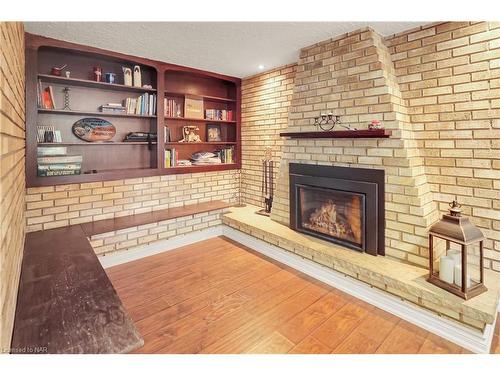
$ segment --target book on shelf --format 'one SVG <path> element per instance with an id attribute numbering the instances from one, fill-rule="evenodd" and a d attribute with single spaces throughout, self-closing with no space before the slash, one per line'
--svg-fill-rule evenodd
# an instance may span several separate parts
<path id="1" fill-rule="evenodd" d="M 178 165 L 177 160 L 178 162 L 178 152 L 179 151 L 174 148 L 172 149 L 165 149 L 164 166 L 166 168 L 174 167 Z"/>
<path id="2" fill-rule="evenodd" d="M 232 121 L 233 121 L 233 111 L 231 110 L 210 109 L 209 109 L 205 109 L 205 119 L 211 120 Z"/>
<path id="3" fill-rule="evenodd" d="M 82 155 L 56 155 L 54 156 L 43 156 L 37 157 L 38 164 L 54 164 L 75 163 L 82 163 L 83 158 Z"/>
<path id="4" fill-rule="evenodd" d="M 47 109 L 56 109 L 54 97 L 53 90 L 52 86 L 49 86 L 44 89 L 43 90 L 41 80 L 39 80 L 37 88 L 37 102 L 38 108 Z"/>
<path id="5" fill-rule="evenodd" d="M 37 174 L 40 177 L 64 176 L 73 175 L 80 175 L 81 173 L 81 168 L 79 169 L 68 169 L 52 170 L 48 170 L 38 169 Z"/>
<path id="6" fill-rule="evenodd" d="M 184 102 L 184 116 L 187 118 L 199 119 L 203 119 L 203 98 L 198 96 L 190 95 L 186 95 Z"/>
<path id="7" fill-rule="evenodd" d="M 166 143 L 171 142 L 171 135 L 170 128 L 166 126 L 164 128 L 164 142 Z"/>
<path id="8" fill-rule="evenodd" d="M 66 155 L 67 151 L 67 147 L 55 147 L 49 146 L 51 147 L 37 147 L 37 156 L 51 156 Z"/>
<path id="9" fill-rule="evenodd" d="M 167 117 L 182 117 L 182 107 L 181 103 L 179 103 L 174 99 L 172 99 L 164 98 L 164 116 Z"/>
<path id="10" fill-rule="evenodd" d="M 156 115 L 156 94 L 145 93 L 136 98 L 126 98 L 123 102 L 123 108 L 125 108 L 125 113 L 130 114 L 149 116 L 153 116 Z"/>
<path id="11" fill-rule="evenodd" d="M 101 112 L 106 113 L 120 113 L 125 114 L 126 112 L 126 107 L 120 104 L 114 103 L 107 103 L 109 104 L 102 105 L 99 107 Z"/>

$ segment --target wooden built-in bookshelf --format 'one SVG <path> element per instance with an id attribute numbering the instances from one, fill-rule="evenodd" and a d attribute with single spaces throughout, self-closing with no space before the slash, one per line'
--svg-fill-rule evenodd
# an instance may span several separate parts
<path id="1" fill-rule="evenodd" d="M 241 80 L 237 78 L 190 68 L 34 35 L 26 34 L 26 186 L 31 187 L 162 175 L 237 169 L 241 167 L 241 136 L 240 132 Z M 83 155 L 81 175 L 42 177 L 37 176 L 37 147 L 50 147 L 65 146 L 69 154 Z M 233 118 L 228 121 L 165 116 L 164 98 L 175 97 L 182 104 L 186 96 L 195 96 L 203 99 L 203 108 L 232 111 Z M 176 148 L 180 159 L 187 159 L 196 151 L 215 151 L 228 147 L 232 148 L 234 162 L 211 165 L 173 166 L 165 169 L 164 157 L 166 149 Z M 71 128 L 75 122 L 85 117 L 100 118 L 110 122 L 116 127 L 116 134 L 110 142 L 86 142 L 73 135 Z M 122 102 L 126 97 L 137 97 L 142 94 L 157 95 L 156 114 L 147 115 L 99 112 L 102 104 Z M 50 125 L 61 132 L 62 143 L 37 142 L 37 125 Z M 55 109 L 40 108 L 37 103 L 37 87 L 40 80 L 43 88 L 51 85 L 54 95 Z M 132 67 L 139 64 L 141 71 L 143 88 L 124 85 L 122 67 Z M 125 135 L 131 132 L 147 132 L 157 134 L 156 142 L 124 142 Z M 185 125 L 198 126 L 201 142 L 180 142 Z M 101 67 L 103 73 L 114 73 L 118 79 L 113 83 L 96 82 L 92 76 L 95 65 Z M 221 141 L 207 142 L 206 130 L 208 124 L 217 124 L 221 131 Z M 70 89 L 70 110 L 63 109 L 65 86 Z M 60 66 L 68 64 L 61 76 L 51 75 L 51 68 Z M 165 127 L 169 127 L 170 141 L 165 140 Z M 67 70 L 71 72 L 69 78 L 63 73 Z"/>

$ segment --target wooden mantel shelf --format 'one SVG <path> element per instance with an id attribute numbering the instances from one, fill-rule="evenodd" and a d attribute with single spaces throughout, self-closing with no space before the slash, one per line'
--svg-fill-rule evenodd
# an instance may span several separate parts
<path id="1" fill-rule="evenodd" d="M 303 138 L 303 139 L 320 138 L 389 138 L 392 134 L 391 130 L 383 129 L 377 129 L 375 130 L 355 130 L 333 131 L 324 131 L 302 132 L 284 132 L 280 133 L 280 136 L 294 139 L 298 139 Z"/>

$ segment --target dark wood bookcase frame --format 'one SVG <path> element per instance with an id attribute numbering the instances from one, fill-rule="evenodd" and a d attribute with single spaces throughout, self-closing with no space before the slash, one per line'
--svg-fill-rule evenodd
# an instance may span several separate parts
<path id="1" fill-rule="evenodd" d="M 26 55 L 26 179 L 27 187 L 33 187 L 143 177 L 161 175 L 229 170 L 241 168 L 241 79 L 220 74 L 143 58 L 25 33 Z M 62 143 L 49 144 L 56 146 L 68 146 L 68 155 L 74 150 L 91 158 L 100 158 L 98 172 L 71 176 L 37 177 L 37 125 L 50 125 L 50 118 L 56 118 L 70 128 L 75 121 L 84 117 L 93 117 L 108 118 L 118 128 L 127 121 L 134 121 L 140 125 L 138 129 L 129 131 L 143 131 L 148 127 L 152 131 L 157 133 L 158 140 L 150 151 L 146 142 L 123 142 L 118 138 L 112 143 L 88 143 L 75 138 L 63 139 Z M 99 96 L 105 104 L 106 92 L 115 95 L 119 93 L 135 96 L 148 92 L 157 94 L 157 116 L 146 116 L 102 113 L 95 110 L 78 109 L 70 111 L 61 110 L 58 105 L 57 110 L 37 109 L 37 86 L 39 78 L 45 85 L 50 84 L 86 90 Z M 164 97 L 171 95 L 182 98 L 186 95 L 195 95 L 203 98 L 203 102 L 213 106 L 204 108 L 229 109 L 233 110 L 233 121 L 223 121 L 200 119 L 164 117 Z M 103 82 L 95 82 L 80 75 L 85 68 L 91 73 L 92 67 L 102 64 L 130 66 L 139 65 L 147 72 L 146 76 L 151 82 L 153 89 L 124 86 L 120 83 L 110 84 Z M 187 158 L 188 154 L 198 151 L 212 151 L 223 146 L 234 147 L 235 164 L 203 165 L 164 167 L 164 150 L 174 148 L 180 152 L 179 158 Z M 62 56 L 67 55 L 74 65 L 68 68 L 72 73 L 70 78 L 52 76 L 49 71 L 39 71 L 39 55 L 46 49 Z M 201 143 L 179 143 L 179 132 L 183 125 L 197 125 L 200 129 Z M 223 135 L 221 142 L 206 142 L 205 134 L 206 124 L 220 124 Z M 165 144 L 164 133 L 164 126 L 171 128 L 177 137 Z M 84 98 L 77 102 L 71 101 L 71 107 L 84 107 Z M 81 56 L 86 62 L 85 66 L 78 66 L 78 59 L 74 56 Z M 52 61 L 53 66 L 61 66 L 65 61 Z M 143 165 L 139 167 L 132 163 L 140 159 Z M 95 58 L 95 65 L 88 64 Z M 113 166 L 120 162 L 119 169 Z M 133 125 L 128 124 L 128 129 L 132 129 Z M 75 71 L 81 73 L 73 77 Z"/>

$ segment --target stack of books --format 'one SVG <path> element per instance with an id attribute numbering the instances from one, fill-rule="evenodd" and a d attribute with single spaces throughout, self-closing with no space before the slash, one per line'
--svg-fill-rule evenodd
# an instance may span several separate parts
<path id="1" fill-rule="evenodd" d="M 43 89 L 41 80 L 38 80 L 37 91 L 37 102 L 38 108 L 49 109 L 56 109 L 55 104 L 52 86 L 49 86 L 44 89 Z"/>
<path id="2" fill-rule="evenodd" d="M 41 177 L 56 176 L 77 175 L 81 174 L 82 155 L 66 155 L 67 150 L 66 147 L 38 147 L 37 154 L 37 175 Z"/>
<path id="3" fill-rule="evenodd" d="M 123 105 L 119 103 L 109 103 L 104 105 L 100 106 L 100 111 L 104 113 L 124 114 L 126 114 L 127 108 Z"/>
<path id="4" fill-rule="evenodd" d="M 234 121 L 233 120 L 233 111 L 231 110 L 208 109 L 205 110 L 205 111 L 205 118 L 209 120 Z"/>
<path id="5" fill-rule="evenodd" d="M 123 107 L 124 107 L 127 114 L 143 115 L 148 116 L 152 116 L 156 115 L 156 94 L 146 93 L 136 98 L 126 98 L 123 103 Z"/>
<path id="6" fill-rule="evenodd" d="M 234 148 L 232 147 L 230 148 L 225 148 L 221 149 L 218 151 L 216 153 L 223 163 L 234 163 Z"/>
<path id="7" fill-rule="evenodd" d="M 164 116 L 167 117 L 182 117 L 181 112 L 181 110 L 182 106 L 173 99 L 170 99 L 164 98 Z"/>

